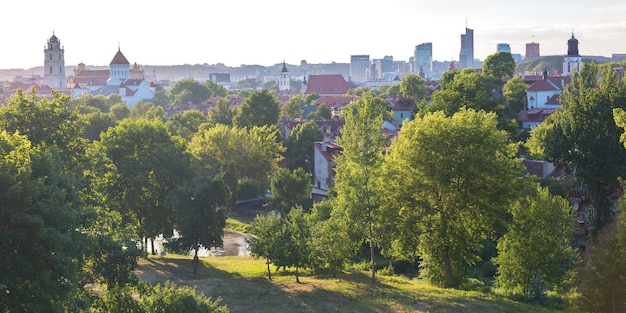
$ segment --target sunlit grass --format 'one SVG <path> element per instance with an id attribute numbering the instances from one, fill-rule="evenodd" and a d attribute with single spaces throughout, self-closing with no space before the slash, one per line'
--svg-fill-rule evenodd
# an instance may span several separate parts
<path id="1" fill-rule="evenodd" d="M 339 278 L 333 278 L 329 275 L 316 275 L 310 270 L 300 270 L 300 283 L 295 283 L 294 268 L 276 271 L 275 267 L 271 266 L 272 280 L 267 279 L 267 268 L 265 260 L 244 256 L 211 257 L 201 258 L 197 274 L 193 274 L 193 265 L 189 256 L 169 255 L 165 257 L 153 256 L 140 261 L 138 271 L 142 279 L 155 283 L 171 280 L 178 284 L 194 286 L 197 290 L 213 298 L 222 298 L 222 304 L 227 305 L 232 312 L 279 312 L 283 313 L 296 312 L 555 312 L 540 306 L 519 303 L 493 293 L 440 288 L 418 279 L 412 279 L 401 276 L 378 276 L 376 285 L 371 284 L 370 272 L 362 271 L 341 274 Z"/>

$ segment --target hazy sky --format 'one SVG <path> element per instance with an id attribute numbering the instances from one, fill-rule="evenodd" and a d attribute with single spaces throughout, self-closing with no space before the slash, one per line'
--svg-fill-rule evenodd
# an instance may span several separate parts
<path id="1" fill-rule="evenodd" d="M 54 31 L 64 47 L 66 65 L 76 65 L 81 62 L 90 65 L 108 65 L 120 45 L 122 51 L 131 63 L 143 65 L 208 64 L 223 63 L 229 66 L 248 64 L 271 65 L 283 62 L 298 64 L 302 60 L 312 63 L 348 63 L 353 54 L 369 54 L 371 59 L 392 55 L 395 60 L 408 60 L 418 43 L 433 42 L 433 59 L 442 61 L 458 60 L 460 47 L 460 34 L 468 27 L 474 29 L 475 57 L 481 59 L 495 52 L 497 43 L 509 43 L 513 53 L 525 54 L 525 44 L 532 41 L 539 43 L 541 55 L 565 55 L 572 29 L 580 43 L 579 48 L 581 55 L 598 55 L 609 56 L 614 53 L 626 53 L 626 3 L 622 0 L 529 0 L 521 1 L 493 0 L 458 1 L 446 0 L 354 0 L 317 0 L 313 1 L 259 0 L 196 1 L 188 0 L 162 1 L 128 0 L 89 1 L 69 0 L 10 0 L 2 2 L 0 24 L 3 42 L 0 46 L 0 68 L 29 68 L 43 65 L 43 49 Z"/>

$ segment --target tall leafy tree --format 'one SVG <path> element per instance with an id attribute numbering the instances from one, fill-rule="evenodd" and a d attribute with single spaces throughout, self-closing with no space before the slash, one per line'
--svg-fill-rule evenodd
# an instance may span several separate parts
<path id="1" fill-rule="evenodd" d="M 245 177 L 258 181 L 262 186 L 269 186 L 269 181 L 271 174 L 278 169 L 278 164 L 282 159 L 283 147 L 280 141 L 277 126 L 252 127 L 250 130 L 218 124 L 213 127 L 199 131 L 192 139 L 188 147 L 197 160 L 199 167 L 222 176 L 233 194 L 233 200 L 238 199 L 238 182 Z"/>
<path id="2" fill-rule="evenodd" d="M 84 259 L 81 251 L 86 243 L 86 238 L 79 230 L 81 226 L 81 217 L 79 207 L 75 205 L 77 195 L 71 186 L 75 181 L 63 168 L 63 163 L 58 153 L 33 147 L 25 136 L 0 131 L 0 182 L 0 267 L 0 310 L 11 312 L 23 312 L 62 311 L 63 306 L 71 303 L 72 296 L 79 293 L 80 265 Z"/>
<path id="3" fill-rule="evenodd" d="M 296 125 L 290 134 L 286 144 L 285 158 L 290 169 L 303 168 L 308 173 L 313 173 L 314 169 L 314 143 L 324 140 L 324 135 L 314 122 L 310 121 L 305 123 Z"/>
<path id="4" fill-rule="evenodd" d="M 472 69 L 463 69 L 465 70 L 449 72 L 449 74 L 442 76 L 441 84 L 441 90 L 435 92 L 432 96 L 432 102 L 428 103 L 422 103 L 419 113 L 421 115 L 438 111 L 444 111 L 446 115 L 451 116 L 462 108 L 478 110 L 484 110 L 488 112 L 495 112 L 500 116 L 503 109 L 503 102 L 501 97 L 498 97 L 498 92 L 500 88 L 498 85 L 499 81 L 487 74 L 478 72 Z"/>
<path id="5" fill-rule="evenodd" d="M 223 230 L 225 226 L 226 214 L 226 205 L 229 203 L 230 193 L 227 186 L 221 179 L 213 177 L 205 181 L 202 179 L 193 185 L 184 184 L 173 192 L 169 197 L 176 209 L 176 229 L 181 237 L 174 243 L 185 249 L 192 249 L 194 252 L 194 275 L 197 271 L 198 259 L 198 252 L 201 247 L 209 249 L 215 247 L 219 247 L 223 246 Z"/>
<path id="6" fill-rule="evenodd" d="M 527 95 L 526 91 L 528 86 L 521 77 L 515 77 L 508 80 L 504 85 L 505 112 L 505 116 L 509 118 L 517 118 L 517 114 L 522 110 L 527 108 Z"/>
<path id="7" fill-rule="evenodd" d="M 308 199 L 312 188 L 310 175 L 301 168 L 291 171 L 289 169 L 281 168 L 276 171 L 270 180 L 270 184 L 272 195 L 272 207 L 279 211 L 284 215 L 288 214 L 292 207 L 298 204 L 302 205 L 304 200 Z"/>
<path id="8" fill-rule="evenodd" d="M 304 98 L 300 94 L 292 97 L 284 103 L 281 109 L 281 114 L 286 117 L 295 118 L 302 117 L 303 111 L 302 106 L 306 105 Z"/>
<path id="9" fill-rule="evenodd" d="M 342 132 L 342 136 L 337 143 L 343 147 L 343 153 L 336 159 L 337 165 L 337 172 L 333 189 L 336 195 L 333 201 L 333 215 L 342 216 L 350 221 L 350 227 L 361 234 L 361 239 L 369 244 L 370 250 L 372 282 L 376 281 L 374 258 L 379 235 L 377 231 L 380 222 L 379 205 L 379 189 L 378 180 L 380 176 L 384 149 L 386 145 L 386 137 L 382 132 L 383 116 L 380 103 L 385 103 L 382 99 L 366 93 L 363 98 L 346 106 L 342 111 L 345 122 Z"/>
<path id="10" fill-rule="evenodd" d="M 414 103 L 419 103 L 424 100 L 426 96 L 426 92 L 427 88 L 423 80 L 419 75 L 415 74 L 409 74 L 402 77 L 399 88 L 400 88 L 400 93 L 405 97 L 414 101 Z"/>
<path id="11" fill-rule="evenodd" d="M 501 51 L 494 54 L 490 55 L 484 60 L 482 68 L 484 73 L 497 79 L 501 80 L 512 76 L 515 70 L 516 65 L 512 55 L 510 52 L 505 52 Z"/>
<path id="12" fill-rule="evenodd" d="M 167 122 L 166 125 L 168 129 L 172 134 L 185 138 L 186 140 L 190 140 L 198 131 L 202 124 L 208 123 L 208 119 L 201 111 L 197 110 L 188 110 L 181 113 L 178 113 L 170 117 Z"/>
<path id="13" fill-rule="evenodd" d="M 15 95 L 7 100 L 8 105 L 0 110 L 0 129 L 13 133 L 17 131 L 21 134 L 26 136 L 33 145 L 41 148 L 56 147 L 62 152 L 64 157 L 73 158 L 84 149 L 84 141 L 79 138 L 83 125 L 77 110 L 67 108 L 70 97 L 53 92 L 53 100 L 45 98 L 38 99 L 36 95 L 36 89 L 32 88 L 28 96 L 19 88 Z"/>
<path id="14" fill-rule="evenodd" d="M 230 104 L 227 98 L 219 98 L 217 101 L 216 106 L 208 112 L 208 118 L 209 122 L 213 125 L 220 124 L 231 126 L 234 114 L 234 112 L 230 110 Z"/>
<path id="15" fill-rule="evenodd" d="M 576 172 L 576 177 L 583 182 L 589 192 L 591 204 L 596 209 L 596 216 L 593 223 L 594 232 L 602 228 L 612 217 L 610 194 L 619 187 L 617 177 L 626 177 L 626 150 L 620 141 L 623 131 L 617 126 L 613 117 L 613 109 L 626 108 L 626 86 L 623 80 L 617 79 L 615 72 L 608 65 L 600 72 L 597 64 L 585 64 L 579 73 L 574 74 L 572 81 L 565 89 L 561 97 L 562 108 L 553 113 L 540 125 L 532 130 L 528 145 L 530 150 L 538 157 L 542 157 L 558 166 Z"/>
<path id="16" fill-rule="evenodd" d="M 625 255 L 626 247 L 624 222 L 621 218 L 617 228 L 613 224 L 597 232 L 589 243 L 583 260 L 578 271 L 577 282 L 579 296 L 575 302 L 577 310 L 581 312 L 620 312 L 626 310 L 626 279 L 623 274 L 626 269 L 626 262 Z"/>
<path id="17" fill-rule="evenodd" d="M 512 220 L 508 227 L 508 232 L 497 242 L 498 254 L 493 261 L 498 267 L 496 280 L 497 284 L 510 291 L 522 294 L 527 297 L 536 297 L 541 295 L 548 289 L 560 286 L 566 273 L 574 259 L 574 255 L 571 245 L 572 219 L 569 213 L 570 206 L 566 199 L 551 195 L 548 190 L 537 186 L 535 190 L 530 189 L 528 195 L 512 206 Z"/>
<path id="18" fill-rule="evenodd" d="M 119 211 L 125 217 L 125 222 L 136 226 L 139 231 L 139 235 L 146 238 L 153 238 L 161 234 L 172 234 L 175 212 L 173 208 L 166 200 L 168 195 L 175 187 L 188 179 L 191 174 L 190 165 L 191 159 L 182 139 L 178 137 L 172 137 L 162 122 L 158 120 L 149 121 L 144 119 L 133 120 L 127 119 L 101 136 L 101 140 L 95 143 L 95 148 L 103 153 L 111 160 L 115 168 L 115 175 L 110 183 L 106 201 L 109 206 Z M 154 245 L 151 246 L 154 254 Z"/>
<path id="19" fill-rule="evenodd" d="M 317 104 L 316 111 L 310 113 L 305 117 L 310 120 L 323 119 L 330 119 L 332 116 L 332 111 L 329 106 L 325 103 Z"/>
<path id="20" fill-rule="evenodd" d="M 175 83 L 172 87 L 169 94 L 170 101 L 177 105 L 185 104 L 189 102 L 196 104 L 203 102 L 209 99 L 212 94 L 210 89 L 206 85 L 199 82 L 193 79 L 183 79 Z"/>
<path id="21" fill-rule="evenodd" d="M 240 106 L 233 118 L 233 125 L 242 128 L 246 127 L 250 128 L 256 126 L 276 125 L 278 122 L 280 114 L 279 102 L 276 96 L 265 89 L 252 92 Z"/>
<path id="22" fill-rule="evenodd" d="M 321 220 L 312 219 L 311 224 L 311 253 L 312 263 L 317 266 L 327 266 L 332 269 L 334 279 L 342 271 L 345 265 L 355 254 L 359 246 L 355 240 L 350 236 L 351 232 L 349 228 L 349 224 L 347 220 L 335 216 L 327 219 Z M 310 216 L 315 216 L 313 212 Z M 314 211 L 316 210 L 316 206 L 314 206 Z"/>
<path id="23" fill-rule="evenodd" d="M 255 258 L 265 258 L 266 260 L 268 279 L 271 280 L 271 273 L 270 266 L 277 257 L 278 246 L 281 246 L 280 237 L 283 226 L 283 221 L 280 215 L 275 213 L 271 213 L 266 216 L 257 216 L 250 225 L 249 232 L 252 236 L 246 239 L 251 255 Z"/>
<path id="24" fill-rule="evenodd" d="M 435 112 L 407 123 L 391 146 L 385 159 L 383 192 L 385 216 L 398 219 L 388 221 L 394 224 L 396 247 L 403 248 L 408 255 L 418 254 L 423 260 L 424 274 L 435 283 L 447 286 L 457 286 L 467 278 L 469 266 L 478 262 L 477 252 L 486 238 L 493 238 L 501 228 L 507 213 L 506 207 L 517 195 L 520 186 L 517 182 L 522 172 L 520 161 L 515 158 L 515 147 L 507 143 L 507 134 L 497 129 L 496 114 L 463 109 L 450 117 L 446 117 L 444 112 Z"/>

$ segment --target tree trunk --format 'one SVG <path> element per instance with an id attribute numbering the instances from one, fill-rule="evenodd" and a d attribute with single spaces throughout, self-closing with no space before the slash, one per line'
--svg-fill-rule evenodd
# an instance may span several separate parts
<path id="1" fill-rule="evenodd" d="M 445 273 L 445 279 L 444 283 L 445 287 L 454 287 L 455 282 L 454 281 L 454 276 L 452 268 L 451 263 L 449 252 L 449 248 L 445 248 L 443 252 L 443 258 Z"/>
<path id="2" fill-rule="evenodd" d="M 150 239 L 151 243 L 151 251 L 152 255 L 156 255 L 155 251 L 154 238 L 155 237 L 151 237 Z"/>
<path id="3" fill-rule="evenodd" d="M 144 245 L 142 250 L 146 251 L 147 253 L 148 247 L 148 238 L 146 237 L 144 237 Z"/>
<path id="4" fill-rule="evenodd" d="M 271 274 L 270 263 L 269 258 L 266 263 L 267 264 L 267 268 L 268 276 L 269 280 L 272 280 Z"/>
<path id="5" fill-rule="evenodd" d="M 295 269 L 296 282 L 299 283 L 300 283 L 299 279 L 298 270 L 298 266 L 296 266 Z"/>
<path id="6" fill-rule="evenodd" d="M 200 248 L 196 244 L 194 257 L 193 261 L 194 265 L 194 269 L 193 273 L 195 274 L 197 273 L 197 269 L 199 261 L 198 254 L 198 249 Z"/>
<path id="7" fill-rule="evenodd" d="M 372 238 L 370 241 L 370 246 L 371 262 L 372 280 L 373 285 L 375 283 L 376 283 L 375 271 L 374 254 L 374 246 Z"/>

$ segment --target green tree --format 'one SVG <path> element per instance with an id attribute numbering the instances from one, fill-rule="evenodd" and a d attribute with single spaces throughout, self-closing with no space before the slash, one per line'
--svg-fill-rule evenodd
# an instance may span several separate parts
<path id="1" fill-rule="evenodd" d="M 626 308 L 626 280 L 624 276 L 626 269 L 626 261 L 625 257 L 626 245 L 624 238 L 624 224 L 620 218 L 620 224 L 617 228 L 613 225 L 603 228 L 589 242 L 578 272 L 577 281 L 579 296 L 576 300 L 576 309 L 581 312 L 623 312 Z"/>
<path id="2" fill-rule="evenodd" d="M 126 118 L 130 117 L 130 110 L 125 103 L 117 103 L 110 108 L 110 112 L 114 117 L 114 119 L 118 122 Z"/>
<path id="3" fill-rule="evenodd" d="M 447 116 L 451 116 L 462 108 L 479 110 L 483 110 L 501 115 L 503 108 L 502 99 L 497 97 L 494 92 L 499 90 L 498 81 L 492 77 L 483 73 L 480 73 L 472 69 L 463 69 L 465 70 L 451 72 L 448 76 L 442 77 L 441 90 L 435 92 L 432 96 L 432 102 L 427 104 L 419 110 L 419 115 L 423 115 L 437 111 L 444 111 Z"/>
<path id="4" fill-rule="evenodd" d="M 209 122 L 213 125 L 220 124 L 231 126 L 233 118 L 234 112 L 230 108 L 230 102 L 225 98 L 219 98 L 217 101 L 216 106 L 210 110 L 209 110 L 208 114 L 208 118 Z"/>
<path id="5" fill-rule="evenodd" d="M 419 103 L 425 99 L 426 95 L 427 88 L 423 80 L 419 75 L 415 74 L 408 74 L 403 76 L 400 82 L 400 93 L 405 97 L 414 101 L 414 103 Z"/>
<path id="6" fill-rule="evenodd" d="M 63 169 L 62 160 L 50 148 L 46 152 L 32 146 L 25 136 L 0 130 L 0 182 L 0 267 L 0 310 L 7 312 L 61 312 L 63 305 L 69 304 L 73 296 L 78 293 L 78 282 L 80 278 L 80 265 L 84 260 L 81 246 L 86 245 L 86 236 L 80 232 L 81 222 L 80 208 L 74 205 L 77 195 L 72 185 L 76 181 Z"/>
<path id="7" fill-rule="evenodd" d="M 44 148 L 53 147 L 60 149 L 64 157 L 73 158 L 81 152 L 84 146 L 84 141 L 79 138 L 83 125 L 77 110 L 68 109 L 69 97 L 53 91 L 53 100 L 45 98 L 37 99 L 35 87 L 27 97 L 20 88 L 13 97 L 7 99 L 7 106 L 0 109 L 0 129 L 12 133 L 19 131 L 21 135 L 26 135 L 33 146 Z"/>
<path id="8" fill-rule="evenodd" d="M 251 93 L 248 97 L 239 107 L 233 118 L 233 125 L 241 128 L 248 127 L 270 125 L 275 125 L 278 123 L 280 112 L 278 98 L 267 90 L 259 90 Z"/>
<path id="9" fill-rule="evenodd" d="M 198 104 L 207 100 L 212 96 L 211 91 L 206 85 L 199 82 L 193 79 L 184 79 L 175 83 L 172 87 L 170 91 L 169 96 L 170 100 L 176 105 L 185 104 L 189 102 L 196 104 Z"/>
<path id="10" fill-rule="evenodd" d="M 553 113 L 541 124 L 533 129 L 527 144 L 536 157 L 542 157 L 560 167 L 564 167 L 571 171 L 575 170 L 577 179 L 583 182 L 590 196 L 591 205 L 596 209 L 592 232 L 600 230 L 612 217 L 612 205 L 609 195 L 619 187 L 617 177 L 626 177 L 626 150 L 620 141 L 623 130 L 617 126 L 613 117 L 613 109 L 626 108 L 626 86 L 623 81 L 616 78 L 616 73 L 607 66 L 601 73 L 601 78 L 597 79 L 599 67 L 595 64 L 585 64 L 580 72 L 573 76 L 572 83 L 566 86 L 561 98 L 562 108 Z"/>
<path id="11" fill-rule="evenodd" d="M 270 183 L 272 198 L 272 207 L 280 212 L 284 215 L 288 215 L 289 211 L 296 205 L 303 205 L 303 202 L 308 199 L 312 188 L 310 175 L 301 168 L 291 171 L 288 169 L 282 168 L 277 170 L 271 178 Z"/>
<path id="12" fill-rule="evenodd" d="M 386 137 L 382 132 L 383 117 L 379 103 L 380 98 L 365 93 L 363 98 L 346 106 L 342 111 L 345 122 L 342 132 L 342 137 L 338 140 L 338 144 L 343 147 L 343 152 L 336 160 L 337 164 L 334 191 L 336 195 L 333 200 L 333 215 L 342 216 L 350 221 L 350 227 L 360 233 L 362 240 L 369 244 L 370 250 L 372 282 L 375 282 L 375 273 L 374 254 L 378 239 L 377 226 L 380 222 L 379 207 L 379 187 L 376 180 L 380 177 L 384 149 L 386 145 Z"/>
<path id="13" fill-rule="evenodd" d="M 105 133 L 101 136 L 101 140 L 94 143 L 96 150 L 100 151 L 109 158 L 114 166 L 115 174 L 109 182 L 106 203 L 112 208 L 118 210 L 124 218 L 124 222 L 136 226 L 141 237 L 153 239 L 160 234 L 171 235 L 173 231 L 175 214 L 174 208 L 166 200 L 169 193 L 177 186 L 191 177 L 191 158 L 185 147 L 184 142 L 181 137 L 172 137 L 161 120 L 150 121 L 143 119 L 133 120 L 127 119 Z M 153 244 L 151 253 L 155 253 Z"/>
<path id="14" fill-rule="evenodd" d="M 281 109 L 281 115 L 292 118 L 297 118 L 302 117 L 303 111 L 302 106 L 306 105 L 304 98 L 300 94 L 292 97 L 284 103 Z"/>
<path id="15" fill-rule="evenodd" d="M 333 271 L 333 278 L 336 278 L 339 272 L 343 269 L 345 265 L 356 252 L 359 246 L 350 235 L 351 233 L 348 221 L 337 217 L 331 217 L 327 219 L 316 221 L 312 221 L 311 232 L 311 255 L 313 264 L 320 266 L 329 266 Z M 314 211 L 317 209 L 314 205 Z"/>
<path id="16" fill-rule="evenodd" d="M 308 94 L 305 98 L 305 102 L 307 105 L 311 105 L 315 103 L 319 98 L 320 100 L 320 95 L 316 93 L 310 93 L 312 94 Z"/>
<path id="17" fill-rule="evenodd" d="M 574 259 L 571 245 L 572 219 L 569 213 L 570 206 L 566 199 L 551 195 L 548 190 L 537 186 L 535 190 L 528 190 L 528 195 L 520 200 L 511 207 L 512 221 L 509 225 L 507 233 L 497 242 L 498 254 L 493 261 L 498 267 L 496 281 L 498 285 L 510 291 L 522 294 L 527 297 L 536 297 L 542 295 L 546 289 L 552 289 L 561 285 L 566 273 Z"/>
<path id="18" fill-rule="evenodd" d="M 290 169 L 303 168 L 308 173 L 313 173 L 314 169 L 314 143 L 324 140 L 324 135 L 314 122 L 310 121 L 305 123 L 296 125 L 290 134 L 286 144 L 285 158 Z"/>
<path id="19" fill-rule="evenodd" d="M 218 83 L 216 83 L 210 80 L 205 80 L 204 84 L 211 92 L 211 97 L 225 97 L 231 93 L 222 85 Z"/>
<path id="20" fill-rule="evenodd" d="M 156 86 L 155 87 L 155 93 L 153 98 L 152 101 L 155 105 L 163 107 L 167 107 L 170 103 L 170 100 L 167 95 L 167 92 L 162 86 L 158 85 Z"/>
<path id="21" fill-rule="evenodd" d="M 266 260 L 268 279 L 271 280 L 271 274 L 270 265 L 274 260 L 278 249 L 275 247 L 279 245 L 278 236 L 282 229 L 283 221 L 280 215 L 273 213 L 271 213 L 266 216 L 258 216 L 254 219 L 249 228 L 250 237 L 246 239 L 251 255 L 255 258 L 265 258 Z"/>
<path id="22" fill-rule="evenodd" d="M 82 137 L 90 141 L 98 140 L 102 132 L 106 132 L 110 127 L 114 127 L 116 124 L 116 122 L 113 115 L 111 114 L 100 112 L 93 112 L 82 116 L 84 123 L 84 127 L 81 136 Z"/>
<path id="23" fill-rule="evenodd" d="M 309 113 L 306 118 L 310 120 L 324 119 L 328 119 L 332 118 L 332 111 L 328 105 L 324 103 L 320 104 L 318 104 L 315 112 L 313 112 Z"/>
<path id="24" fill-rule="evenodd" d="M 199 131 L 192 139 L 188 147 L 197 160 L 198 166 L 210 172 L 222 175 L 226 183 L 233 194 L 233 200 L 239 199 L 237 186 L 239 181 L 244 178 L 256 179 L 262 186 L 269 186 L 269 179 L 272 173 L 278 169 L 278 164 L 282 159 L 283 147 L 279 140 L 279 134 L 277 126 L 253 127 L 249 130 L 235 127 L 231 128 L 221 123 L 213 127 Z"/>
<path id="25" fill-rule="evenodd" d="M 393 142 L 385 158 L 383 191 L 384 215 L 389 218 L 394 230 L 395 246 L 404 249 L 407 255 L 417 254 L 423 259 L 424 276 L 429 277 L 433 283 L 449 286 L 457 286 L 467 278 L 469 266 L 478 262 L 477 252 L 485 239 L 492 238 L 500 231 L 507 213 L 506 207 L 518 194 L 520 177 L 522 173 L 521 162 L 515 157 L 516 147 L 508 143 L 506 133 L 496 128 L 496 114 L 462 109 L 451 117 L 446 117 L 444 112 L 431 113 L 405 124 L 397 140 Z"/>
<path id="26" fill-rule="evenodd" d="M 178 113 L 170 117 L 166 124 L 167 128 L 173 134 L 184 138 L 189 141 L 198 131 L 202 124 L 208 123 L 209 119 L 199 110 L 188 110 L 181 113 Z"/>
<path id="27" fill-rule="evenodd" d="M 130 107 L 130 112 L 129 117 L 133 119 L 137 119 L 141 118 L 150 119 L 150 120 L 154 119 L 165 120 L 165 113 L 163 107 L 157 106 L 153 103 L 147 102 L 137 102 L 131 109 Z"/>
<path id="28" fill-rule="evenodd" d="M 505 110 L 504 115 L 508 118 L 516 119 L 518 113 L 522 110 L 527 109 L 527 95 L 526 91 L 528 86 L 521 77 L 515 77 L 510 79 L 505 83 L 504 88 Z"/>
<path id="29" fill-rule="evenodd" d="M 300 284 L 299 277 L 299 269 L 308 267 L 310 264 L 310 257 L 311 253 L 310 244 L 311 238 L 310 231 L 310 227 L 307 220 L 307 216 L 304 211 L 300 206 L 294 206 L 289 212 L 284 219 L 285 224 L 284 245 L 281 250 L 283 252 L 278 255 L 278 259 L 273 263 L 277 266 L 282 266 L 295 267 L 296 282 Z"/>
<path id="30" fill-rule="evenodd" d="M 505 52 L 501 51 L 494 54 L 487 56 L 483 63 L 482 69 L 485 74 L 493 77 L 499 80 L 501 80 L 512 76 L 515 70 L 516 65 L 512 55 L 510 52 Z"/>
<path id="31" fill-rule="evenodd" d="M 226 206 L 229 202 L 230 192 L 224 182 L 220 179 L 214 177 L 204 181 L 199 181 L 192 185 L 183 185 L 173 192 L 170 198 L 176 210 L 176 229 L 181 236 L 173 243 L 185 249 L 192 249 L 194 252 L 194 274 L 197 273 L 198 257 L 198 252 L 201 247 L 208 249 L 223 246 L 223 230 L 225 226 L 226 214 Z"/>

